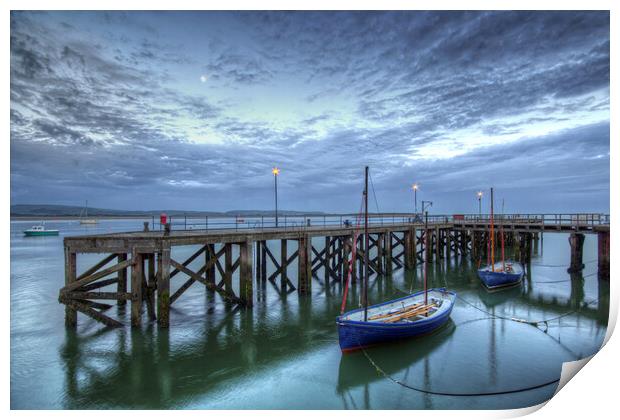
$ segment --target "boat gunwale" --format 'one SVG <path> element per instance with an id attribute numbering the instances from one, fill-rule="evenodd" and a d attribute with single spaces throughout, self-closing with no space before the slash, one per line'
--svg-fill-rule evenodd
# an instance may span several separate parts
<path id="1" fill-rule="evenodd" d="M 444 314 L 451 312 L 454 305 L 457 294 L 444 288 L 434 288 L 432 289 L 428 289 L 428 292 L 439 292 L 443 294 L 447 294 L 451 296 L 450 303 L 451 301 L 450 307 L 444 310 L 438 310 L 429 316 L 412 322 L 399 322 L 389 323 L 373 321 L 359 321 L 343 319 L 345 317 L 363 311 L 365 308 L 361 308 L 349 311 L 337 317 L 336 322 L 339 325 L 347 325 L 370 328 L 404 328 L 417 326 L 432 322 Z M 369 306 L 368 309 L 379 307 L 388 304 L 412 298 L 422 294 L 426 291 L 420 291 L 410 295 L 373 305 Z"/>

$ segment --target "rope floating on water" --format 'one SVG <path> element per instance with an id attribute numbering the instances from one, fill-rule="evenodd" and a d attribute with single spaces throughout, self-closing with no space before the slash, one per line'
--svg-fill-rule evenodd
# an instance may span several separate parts
<path id="1" fill-rule="evenodd" d="M 564 279 L 566 280 L 547 281 L 538 281 L 532 282 L 535 284 L 544 284 L 559 283 L 572 281 L 572 279 Z M 583 276 L 584 279 L 598 274 L 598 272 L 596 272 Z"/>
<path id="2" fill-rule="evenodd" d="M 443 396 L 468 397 L 485 396 L 490 396 L 506 394 L 518 393 L 541 388 L 559 382 L 560 378 L 558 378 L 548 382 L 527 387 L 509 390 L 485 392 L 467 393 L 455 392 L 435 391 L 416 387 L 405 383 L 399 380 L 394 378 L 381 369 L 368 354 L 365 349 L 362 348 L 363 353 L 377 371 L 386 378 L 395 383 L 406 388 L 419 392 L 427 394 Z"/>
<path id="3" fill-rule="evenodd" d="M 567 312 L 556 317 L 551 318 L 543 320 L 534 321 L 513 317 L 498 315 L 494 314 L 479 307 L 457 295 L 456 298 L 460 300 L 481 312 L 486 314 L 493 318 L 502 319 L 522 323 L 529 324 L 536 327 L 540 324 L 548 324 L 548 322 L 556 320 L 575 313 L 580 312 L 581 309 L 579 308 L 575 310 Z M 596 299 L 584 303 L 586 307 L 587 306 L 600 300 L 600 298 L 605 297 L 608 293 Z M 394 288 L 401 293 L 406 294 L 407 293 L 397 288 Z"/>
<path id="4" fill-rule="evenodd" d="M 569 265 L 570 264 L 551 265 L 546 264 L 532 263 L 531 266 L 544 267 L 568 267 Z M 584 265 L 587 264 L 593 263 L 597 261 L 597 259 L 595 259 L 583 263 Z"/>

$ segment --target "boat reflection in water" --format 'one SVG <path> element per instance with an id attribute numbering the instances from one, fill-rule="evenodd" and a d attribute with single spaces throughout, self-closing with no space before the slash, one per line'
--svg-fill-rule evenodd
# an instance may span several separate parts
<path id="1" fill-rule="evenodd" d="M 423 337 L 388 343 L 371 349 L 372 355 L 380 359 L 380 367 L 386 374 L 391 375 L 407 370 L 444 344 L 457 328 L 450 318 L 446 324 L 429 335 Z M 341 394 L 353 388 L 371 383 L 376 381 L 385 379 L 372 365 L 364 352 L 361 351 L 349 354 L 345 354 L 341 356 L 338 374 L 337 392 Z"/>
<path id="2" fill-rule="evenodd" d="M 524 288 L 522 283 L 518 283 L 511 286 L 505 287 L 500 289 L 490 290 L 482 286 L 478 287 L 478 298 L 484 303 L 486 307 L 494 307 L 519 298 L 523 293 Z"/>

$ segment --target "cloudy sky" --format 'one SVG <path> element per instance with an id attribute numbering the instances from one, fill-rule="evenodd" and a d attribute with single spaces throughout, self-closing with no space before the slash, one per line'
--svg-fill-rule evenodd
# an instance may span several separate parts
<path id="1" fill-rule="evenodd" d="M 279 166 L 279 207 L 294 210 L 356 211 L 359 207 L 364 165 L 369 165 L 380 211 L 413 211 L 412 183 L 419 182 L 418 200 L 433 200 L 433 212 L 477 212 L 476 190 L 496 187 L 498 201 L 504 198 L 507 211 L 609 211 L 610 118 L 609 105 L 609 12 L 411 12 L 271 12 L 59 12 L 11 13 L 11 203 L 45 203 L 79 205 L 86 199 L 94 207 L 134 209 L 174 208 L 199 210 L 268 209 L 273 208 L 273 166 Z"/>

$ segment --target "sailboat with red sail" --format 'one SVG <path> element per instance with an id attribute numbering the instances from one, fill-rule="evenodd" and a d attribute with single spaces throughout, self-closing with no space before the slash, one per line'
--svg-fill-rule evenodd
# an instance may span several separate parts
<path id="1" fill-rule="evenodd" d="M 491 289 L 496 289 L 518 285 L 522 280 L 525 272 L 523 267 L 520 263 L 506 260 L 505 255 L 504 233 L 503 228 L 504 221 L 502 216 L 502 222 L 500 226 L 501 250 L 501 261 L 495 262 L 495 237 L 494 214 L 494 207 L 493 188 L 491 188 L 491 201 L 490 228 L 487 254 L 488 258 L 486 266 L 478 270 L 478 276 L 486 288 Z"/>

